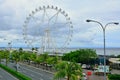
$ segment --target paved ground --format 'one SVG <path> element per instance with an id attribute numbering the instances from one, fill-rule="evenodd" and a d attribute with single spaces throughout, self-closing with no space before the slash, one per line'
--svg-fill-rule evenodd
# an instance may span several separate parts
<path id="1" fill-rule="evenodd" d="M 112 72 L 112 74 L 120 74 L 120 70 L 117 70 L 113 69 Z"/>
<path id="2" fill-rule="evenodd" d="M 20 68 L 18 70 L 19 72 L 25 74 L 25 75 L 30 77 L 31 78 L 33 79 L 31 80 L 53 80 L 53 74 L 52 74 L 41 69 L 38 69 L 28 65 L 24 64 L 20 64 Z M 15 64 L 16 63 L 9 63 L 8 66 L 13 69 L 15 69 L 15 66 L 14 68 Z"/>
<path id="3" fill-rule="evenodd" d="M 22 65 L 24 64 L 20 65 L 20 67 L 19 71 L 22 73 L 27 75 L 33 79 L 31 80 L 53 80 L 53 74 L 52 74 L 41 69 L 39 69 L 26 65 Z M 21 69 L 21 67 L 22 67 L 22 68 Z"/>
<path id="4" fill-rule="evenodd" d="M 91 71 L 92 73 L 92 75 L 88 77 L 88 80 L 104 80 L 104 75 L 95 75 L 93 71 L 84 69 L 83 71 L 87 74 L 88 71 Z M 111 74 L 120 74 L 120 70 L 114 70 L 114 68 L 111 72 Z"/>
<path id="5" fill-rule="evenodd" d="M 88 80 L 104 80 L 104 76 L 95 75 L 93 71 L 84 69 L 83 72 L 87 74 L 88 71 L 92 72 L 92 75 L 88 77 Z"/>
<path id="6" fill-rule="evenodd" d="M 30 65 L 19 63 L 20 64 L 20 68 L 18 70 L 19 72 L 24 74 L 29 77 L 33 79 L 31 80 L 53 80 L 54 74 L 46 70 L 40 69 L 42 68 L 37 68 Z M 15 65 L 15 63 L 9 63 L 8 66 L 9 67 L 15 70 L 16 70 Z M 1 63 L 4 64 L 6 63 Z M 63 78 L 62 80 L 64 80 Z"/>
<path id="7" fill-rule="evenodd" d="M 42 69 L 41 68 L 37 68 L 33 66 L 25 64 L 20 64 L 20 69 L 19 67 L 18 71 L 32 78 L 32 80 L 53 80 L 53 75 L 54 77 L 53 73 L 50 72 Z M 98 75 L 95 75 L 93 71 L 84 69 L 83 72 L 87 73 L 89 71 L 93 72 L 92 73 L 92 74 L 89 78 L 88 76 L 88 80 L 104 80 L 104 76 L 100 75 L 102 76 Z M 9 63 L 8 66 L 14 69 L 16 68 L 14 67 L 15 65 L 15 63 Z M 120 70 L 112 70 L 112 73 L 115 73 L 120 74 Z M 9 80 L 10 80 L 10 79 L 9 78 Z"/>
<path id="8" fill-rule="evenodd" d="M 0 68 L 0 80 L 19 80 L 17 79 L 7 72 Z"/>

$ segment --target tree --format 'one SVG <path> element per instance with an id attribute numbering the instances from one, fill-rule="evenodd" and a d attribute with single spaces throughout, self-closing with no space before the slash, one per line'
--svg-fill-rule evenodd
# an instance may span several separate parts
<path id="1" fill-rule="evenodd" d="M 4 57 L 6 60 L 6 66 L 7 66 L 9 59 L 9 52 L 10 51 L 6 50 L 4 52 Z"/>
<path id="2" fill-rule="evenodd" d="M 119 58 L 120 58 L 120 55 L 116 56 Z"/>
<path id="3" fill-rule="evenodd" d="M 24 50 L 21 48 L 19 48 L 19 52 L 22 52 Z"/>
<path id="4" fill-rule="evenodd" d="M 0 50 L 0 63 L 1 65 L 1 61 L 4 57 L 4 51 L 2 50 Z"/>
<path id="5" fill-rule="evenodd" d="M 62 58 L 63 60 L 70 61 L 74 61 L 78 63 L 87 63 L 85 64 L 89 63 L 93 63 L 93 62 L 97 57 L 96 51 L 92 49 L 78 49 L 80 50 L 72 51 L 69 53 L 64 54 Z"/>
<path id="6" fill-rule="evenodd" d="M 2 54 L 0 50 L 0 63 L 1 65 Z"/>
<path id="7" fill-rule="evenodd" d="M 47 63 L 52 65 L 55 66 L 58 62 L 58 57 L 56 56 L 52 57 L 50 57 L 47 59 Z"/>
<path id="8" fill-rule="evenodd" d="M 20 57 L 19 51 L 15 50 L 12 52 L 13 61 L 14 60 L 15 60 L 16 66 L 16 72 L 18 68 L 18 62 L 20 59 L 19 55 Z"/>
<path id="9" fill-rule="evenodd" d="M 30 56 L 31 55 L 30 52 L 26 51 L 24 54 L 24 59 L 27 60 L 27 61 L 30 66 L 30 59 L 31 61 Z"/>
<path id="10" fill-rule="evenodd" d="M 41 56 L 41 60 L 44 66 L 47 68 L 47 60 L 49 57 L 47 51 L 46 53 L 39 55 Z"/>
<path id="11" fill-rule="evenodd" d="M 66 80 L 79 80 L 77 79 L 82 76 L 82 70 L 80 66 L 81 65 L 76 64 L 78 63 L 72 62 L 70 62 L 62 61 L 58 63 L 55 68 L 56 68 L 57 71 L 54 76 L 54 80 L 58 80 L 62 78 L 65 78 L 66 76 Z M 79 77 L 78 77 L 78 76 L 79 76 Z"/>
<path id="12" fill-rule="evenodd" d="M 30 55 L 30 59 L 31 61 L 35 61 L 36 57 L 37 57 L 36 53 L 31 53 Z"/>
<path id="13" fill-rule="evenodd" d="M 21 54 L 20 57 L 20 61 L 24 62 L 25 58 L 24 60 L 24 54 Z"/>
<path id="14" fill-rule="evenodd" d="M 22 55 L 23 53 L 23 48 L 19 48 L 19 55 Z"/>
<path id="15" fill-rule="evenodd" d="M 48 53 L 45 53 L 40 55 L 43 59 L 43 63 L 46 63 L 48 58 L 49 58 Z"/>
<path id="16" fill-rule="evenodd" d="M 20 56 L 18 51 L 16 50 L 15 49 L 12 53 L 13 59 L 13 61 L 14 59 L 17 65 L 17 63 L 20 59 L 20 57 L 18 56 Z"/>
<path id="17" fill-rule="evenodd" d="M 34 51 L 36 49 L 32 47 L 32 51 Z"/>
<path id="18" fill-rule="evenodd" d="M 55 68 L 55 66 L 58 62 L 59 61 L 58 56 L 52 56 L 54 57 L 49 57 L 47 60 L 47 65 L 48 63 L 50 68 Z"/>

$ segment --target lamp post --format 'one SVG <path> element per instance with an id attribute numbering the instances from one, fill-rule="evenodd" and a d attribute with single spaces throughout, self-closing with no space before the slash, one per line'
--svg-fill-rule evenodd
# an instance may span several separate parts
<path id="1" fill-rule="evenodd" d="M 108 80 L 106 78 L 106 49 L 105 36 L 105 31 L 107 26 L 111 24 L 119 25 L 118 24 L 120 23 L 116 22 L 110 22 L 105 25 L 106 26 L 101 25 L 103 24 L 99 22 L 94 20 L 88 20 L 90 19 L 86 20 L 86 22 L 94 22 L 99 24 L 102 28 L 103 32 L 103 36 L 104 48 L 104 80 Z"/>

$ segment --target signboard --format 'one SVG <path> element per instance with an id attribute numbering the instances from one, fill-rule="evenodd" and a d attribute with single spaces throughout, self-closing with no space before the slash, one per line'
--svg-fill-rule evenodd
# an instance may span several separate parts
<path id="1" fill-rule="evenodd" d="M 98 68 L 98 72 L 104 72 L 104 69 L 106 73 L 109 73 L 109 66 L 105 66 L 104 68 L 104 65 L 99 65 Z"/>

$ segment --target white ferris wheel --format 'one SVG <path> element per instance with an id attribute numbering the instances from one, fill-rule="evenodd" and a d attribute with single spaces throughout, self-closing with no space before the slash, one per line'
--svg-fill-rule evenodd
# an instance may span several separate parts
<path id="1" fill-rule="evenodd" d="M 65 49 L 69 44 L 71 40 L 73 32 L 73 26 L 69 16 L 68 15 L 65 11 L 60 8 L 53 6 L 51 6 L 47 5 L 49 6 L 44 6 L 37 8 L 33 11 L 30 13 L 28 17 L 26 17 L 26 19 L 24 23 L 23 30 L 23 35 L 26 42 L 30 45 L 35 46 L 39 46 L 41 52 L 61 52 L 65 50 Z"/>

